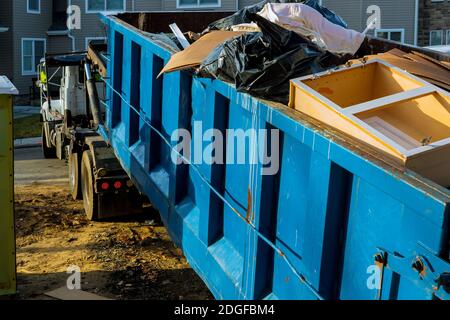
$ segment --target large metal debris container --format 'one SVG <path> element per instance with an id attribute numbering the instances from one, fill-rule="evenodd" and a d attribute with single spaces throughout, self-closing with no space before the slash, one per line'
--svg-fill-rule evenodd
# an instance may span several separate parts
<path id="1" fill-rule="evenodd" d="M 169 51 L 149 37 L 147 32 L 160 33 L 172 22 L 182 25 L 184 20 L 203 22 L 211 13 L 195 12 L 161 16 L 156 13 L 134 13 L 102 17 L 108 28 L 108 48 L 106 124 L 100 127 L 100 133 L 111 145 L 126 171 L 159 212 L 173 239 L 181 247 L 191 266 L 200 275 L 217 299 L 444 299 L 448 297 L 450 197 L 450 191 L 414 173 L 397 170 L 385 162 L 377 153 L 349 140 L 346 136 L 284 105 L 263 101 L 237 91 L 235 87 L 225 82 L 194 76 L 185 70 L 157 76 L 172 55 Z M 190 131 L 199 120 L 205 130 L 212 128 L 224 132 L 228 129 L 279 129 L 280 147 L 279 169 L 274 175 L 262 176 L 262 163 L 176 165 L 170 160 L 175 143 L 170 141 L 171 133 L 179 127 Z M 236 153 L 235 146 L 227 145 L 225 154 Z M 256 152 L 262 141 L 253 144 L 250 154 Z M 201 142 L 194 140 L 192 150 Z"/>

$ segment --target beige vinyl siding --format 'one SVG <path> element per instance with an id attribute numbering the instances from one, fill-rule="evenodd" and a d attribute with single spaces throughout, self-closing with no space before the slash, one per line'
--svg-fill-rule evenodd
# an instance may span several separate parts
<path id="1" fill-rule="evenodd" d="M 66 53 L 71 51 L 71 40 L 69 37 L 65 36 L 49 36 L 47 42 L 47 52 L 50 53 Z"/>
<path id="2" fill-rule="evenodd" d="M 164 0 L 135 0 L 135 11 L 158 11 L 162 10 L 162 2 L 164 2 Z"/>
<path id="3" fill-rule="evenodd" d="M 241 9 L 247 6 L 248 6 L 261 2 L 261 0 L 239 0 L 239 8 Z"/>
<path id="4" fill-rule="evenodd" d="M 326 7 L 340 15 L 347 23 L 350 28 L 359 31 L 363 31 L 365 28 L 366 19 L 370 16 L 365 13 L 367 8 L 362 1 L 358 0 L 342 0 L 338 1 L 328 0 L 322 0 L 322 4 Z M 373 1 L 374 4 L 377 1 Z"/>
<path id="5" fill-rule="evenodd" d="M 22 75 L 22 38 L 33 38 L 46 39 L 46 45 L 48 49 L 48 40 L 46 36 L 47 31 L 52 22 L 52 0 L 41 0 L 41 14 L 35 14 L 27 13 L 27 0 L 12 0 L 13 26 L 13 47 L 12 49 L 14 58 L 13 61 L 13 82 L 22 94 L 28 94 L 29 88 L 32 84 L 32 78 L 36 78 L 38 75 Z"/>
<path id="6" fill-rule="evenodd" d="M 207 10 L 228 11 L 235 11 L 236 9 L 236 0 L 219 0 L 221 6 L 219 7 L 215 6 L 209 7 L 203 7 L 203 6 L 198 8 L 194 7 L 190 8 L 177 8 L 177 0 L 164 0 L 163 3 L 162 10 L 168 11 L 183 10 L 189 11 L 196 10 Z"/>
<path id="7" fill-rule="evenodd" d="M 382 29 L 405 29 L 404 34 L 405 42 L 414 45 L 415 39 L 416 0 L 351 0 L 322 0 L 323 5 L 339 14 L 348 24 L 350 28 L 361 32 L 365 30 L 367 20 L 370 15 L 365 12 L 370 5 L 378 5 L 381 9 L 381 25 Z M 260 2 L 257 0 L 239 0 L 239 7 L 242 8 Z"/>
<path id="8" fill-rule="evenodd" d="M 81 30 L 72 30 L 71 34 L 75 37 L 75 50 L 80 51 L 85 50 L 85 44 L 86 38 L 91 38 L 106 37 L 106 28 L 104 24 L 100 21 L 100 13 L 86 13 L 86 0 L 71 0 L 72 5 L 76 5 L 80 7 L 81 11 Z M 131 11 L 131 5 L 127 4 L 127 9 L 129 8 Z"/>
<path id="9" fill-rule="evenodd" d="M 358 1 L 352 0 L 341 0 L 337 1 L 333 0 L 322 0 L 323 5 L 336 12 L 348 23 L 349 27 L 361 32 L 365 30 L 367 20 L 370 15 L 365 12 L 370 5 L 378 5 L 381 10 L 381 29 L 405 29 L 404 36 L 405 42 L 409 44 L 414 44 L 415 40 L 415 28 L 416 0 L 398 0 L 394 1 L 390 0 L 362 0 Z"/>

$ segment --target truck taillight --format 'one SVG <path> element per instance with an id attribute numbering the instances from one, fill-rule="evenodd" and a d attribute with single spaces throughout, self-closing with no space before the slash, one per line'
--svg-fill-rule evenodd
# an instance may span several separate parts
<path id="1" fill-rule="evenodd" d="M 116 189 L 120 189 L 122 187 L 122 183 L 120 181 L 116 181 L 114 184 L 114 188 Z"/>
<path id="2" fill-rule="evenodd" d="M 103 190 L 107 190 L 111 187 L 110 186 L 108 182 L 103 182 L 101 185 L 101 189 Z"/>

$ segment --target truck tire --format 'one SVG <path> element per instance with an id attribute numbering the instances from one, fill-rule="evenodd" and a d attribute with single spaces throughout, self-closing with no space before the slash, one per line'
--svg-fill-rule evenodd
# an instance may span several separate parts
<path id="1" fill-rule="evenodd" d="M 98 194 L 96 194 L 94 186 L 93 165 L 93 161 L 92 156 L 90 150 L 86 150 L 83 154 L 81 168 L 81 185 L 83 200 L 84 207 L 87 218 L 92 221 L 96 221 L 98 218 Z"/>
<path id="2" fill-rule="evenodd" d="M 81 160 L 80 154 L 77 152 L 68 152 L 68 159 L 69 181 L 69 186 L 71 195 L 74 200 L 82 200 L 81 185 L 81 176 L 80 172 Z"/>
<path id="3" fill-rule="evenodd" d="M 47 137 L 44 123 L 42 126 L 42 135 L 41 133 L 42 139 L 42 149 L 44 157 L 44 158 L 48 159 L 52 159 L 56 158 L 56 148 L 54 147 L 48 147 L 47 144 Z"/>

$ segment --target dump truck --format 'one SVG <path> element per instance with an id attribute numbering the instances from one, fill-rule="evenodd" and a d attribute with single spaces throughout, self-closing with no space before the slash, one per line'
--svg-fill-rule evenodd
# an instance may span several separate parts
<path id="1" fill-rule="evenodd" d="M 86 213 L 89 219 L 95 220 L 113 217 L 118 215 L 139 214 L 142 210 L 142 197 L 123 169 L 109 146 L 98 136 L 97 129 L 104 116 L 104 107 L 99 103 L 105 100 L 105 84 L 99 80 L 105 69 L 103 54 L 106 48 L 105 44 L 91 43 L 88 52 L 77 52 L 54 54 L 46 54 L 38 68 L 41 78 L 39 82 L 41 97 L 42 141 L 42 150 L 45 158 L 56 158 L 67 161 L 68 165 L 70 193 L 74 200 L 83 199 Z M 90 147 L 95 154 L 93 158 L 82 159 L 83 153 Z M 95 168 L 91 165 L 95 159 Z"/>
<path id="2" fill-rule="evenodd" d="M 169 25 L 175 22 L 181 30 L 200 32 L 210 23 L 230 14 L 226 12 L 197 12 L 127 13 L 100 16 L 108 32 L 106 52 L 88 54 L 89 65 L 101 65 L 98 80 L 104 83 L 106 95 L 98 104 L 104 107 L 95 120 L 88 111 L 89 126 L 72 126 L 66 147 L 69 160 L 72 192 L 83 198 L 87 216 L 94 220 L 113 216 L 134 203 L 130 198 L 145 196 L 158 211 L 172 239 L 183 251 L 188 261 L 217 299 L 449 299 L 450 249 L 449 229 L 450 190 L 412 171 L 393 166 L 380 154 L 339 131 L 282 104 L 264 100 L 239 92 L 229 83 L 197 75 L 187 70 L 159 75 L 174 52 L 152 35 L 171 32 Z M 266 164 L 257 161 L 248 163 L 210 163 L 189 161 L 179 149 L 179 135 L 172 136 L 177 129 L 193 134 L 199 122 L 205 130 L 212 129 L 226 136 L 228 130 L 264 130 L 277 133 L 279 144 L 278 170 L 271 174 L 262 174 Z M 385 40 L 368 37 L 365 44 L 366 54 L 375 54 L 398 48 L 406 52 L 419 51 L 433 58 L 449 61 L 449 56 Z M 268 153 L 276 148 L 267 136 L 248 146 L 248 154 L 256 154 L 261 146 Z M 227 143 L 223 150 L 224 155 L 236 154 L 236 145 Z M 201 138 L 190 142 L 191 150 L 209 143 Z M 125 193 L 127 201 L 117 201 L 122 187 L 136 189 Z M 81 192 L 74 191 L 74 185 L 81 185 Z"/>

